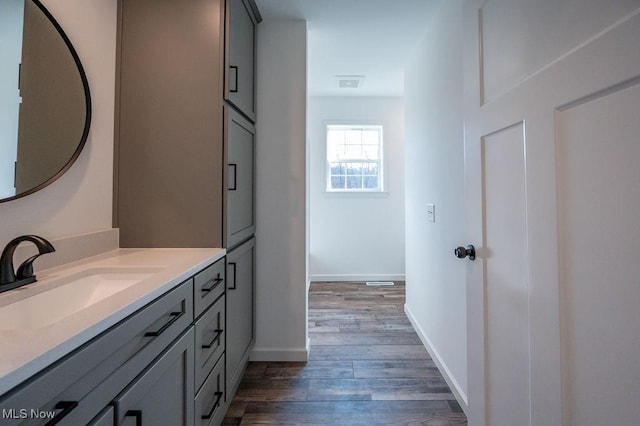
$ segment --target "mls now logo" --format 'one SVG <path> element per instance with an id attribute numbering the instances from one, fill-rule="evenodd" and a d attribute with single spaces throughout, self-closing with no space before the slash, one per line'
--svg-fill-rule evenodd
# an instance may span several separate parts
<path id="1" fill-rule="evenodd" d="M 5 419 L 52 419 L 56 415 L 55 411 L 49 411 L 34 409 L 26 409 L 2 409 L 2 418 Z"/>

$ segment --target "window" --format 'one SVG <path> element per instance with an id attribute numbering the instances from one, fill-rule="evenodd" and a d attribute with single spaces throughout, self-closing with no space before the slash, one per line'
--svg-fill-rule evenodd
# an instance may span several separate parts
<path id="1" fill-rule="evenodd" d="M 383 125 L 327 125 L 327 137 L 326 141 L 327 153 L 327 175 L 326 190 L 332 192 L 383 192 Z"/>

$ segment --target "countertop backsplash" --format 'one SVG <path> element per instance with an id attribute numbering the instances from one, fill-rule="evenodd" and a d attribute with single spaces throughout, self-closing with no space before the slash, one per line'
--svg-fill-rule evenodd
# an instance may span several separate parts
<path id="1" fill-rule="evenodd" d="M 41 270 L 55 267 L 114 250 L 119 249 L 119 229 L 113 228 L 100 231 L 66 237 L 49 240 L 53 245 L 56 251 L 39 257 L 34 263 L 34 270 L 36 275 Z M 37 254 L 36 247 L 32 244 L 22 244 L 15 250 L 13 264 L 18 265 L 31 256 Z M 48 239 L 46 235 L 38 235 L 44 238 Z"/>

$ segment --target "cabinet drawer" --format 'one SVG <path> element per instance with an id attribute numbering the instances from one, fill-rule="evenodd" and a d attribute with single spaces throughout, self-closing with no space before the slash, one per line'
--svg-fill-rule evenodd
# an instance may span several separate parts
<path id="1" fill-rule="evenodd" d="M 195 413 L 196 425 L 206 426 L 211 425 L 220 425 L 224 416 L 226 404 L 225 377 L 225 373 L 224 369 L 225 363 L 225 356 L 223 355 L 217 363 L 211 373 L 207 378 L 201 389 L 196 396 L 195 401 Z"/>
<path id="2" fill-rule="evenodd" d="M 225 292 L 225 258 L 219 260 L 196 275 L 194 279 L 194 291 L 193 295 L 194 305 L 194 319 L 200 316 L 217 298 Z"/>
<path id="3" fill-rule="evenodd" d="M 150 363 L 177 337 L 191 324 L 193 308 L 192 299 L 193 283 L 191 279 L 113 327 L 45 370 L 3 396 L 0 400 L 0 410 L 38 409 L 45 411 L 55 411 L 61 420 L 59 424 L 77 425 L 87 423 L 109 404 L 119 391 Z M 10 425 L 24 423 L 41 424 L 28 419 L 16 419 L 5 422 Z"/>
<path id="4" fill-rule="evenodd" d="M 145 370 L 115 399 L 114 404 L 116 411 L 116 424 L 123 424 L 127 421 L 137 424 L 154 425 L 190 426 L 194 424 L 193 362 L 193 329 L 190 329 Z"/>
<path id="5" fill-rule="evenodd" d="M 195 390 L 199 389 L 225 349 L 225 296 L 221 296 L 205 313 L 195 324 L 195 330 L 196 334 L 195 341 Z"/>

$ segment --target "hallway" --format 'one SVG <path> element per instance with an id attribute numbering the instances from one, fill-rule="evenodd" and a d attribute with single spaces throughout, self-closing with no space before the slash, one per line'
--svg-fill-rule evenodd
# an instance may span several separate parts
<path id="1" fill-rule="evenodd" d="M 251 362 L 225 419 L 225 425 L 278 424 L 402 425 L 466 425 L 466 417 L 403 312 L 405 289 L 403 281 L 392 287 L 368 287 L 362 283 L 311 283 L 309 298 L 309 334 L 311 341 L 310 361 L 306 363 L 262 362 Z"/>

